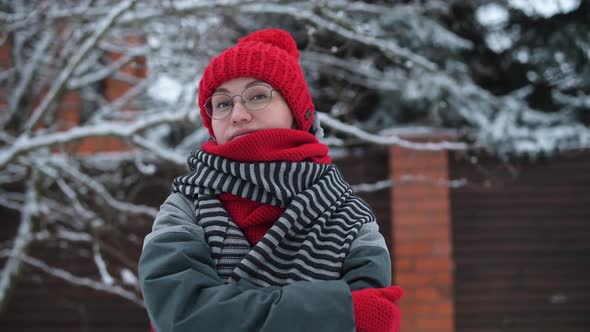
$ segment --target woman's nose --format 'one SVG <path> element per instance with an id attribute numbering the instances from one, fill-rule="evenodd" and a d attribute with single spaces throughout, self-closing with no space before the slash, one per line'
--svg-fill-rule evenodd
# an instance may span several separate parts
<path id="1" fill-rule="evenodd" d="M 232 118 L 232 122 L 236 123 L 237 122 L 242 122 L 251 120 L 251 114 L 244 105 L 242 101 L 243 100 L 235 100 L 231 116 Z"/>

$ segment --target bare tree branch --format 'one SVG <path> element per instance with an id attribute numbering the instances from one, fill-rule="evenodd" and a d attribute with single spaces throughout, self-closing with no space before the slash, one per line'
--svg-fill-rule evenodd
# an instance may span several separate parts
<path id="1" fill-rule="evenodd" d="M 130 0 L 121 3 L 114 8 L 99 24 L 94 34 L 82 45 L 77 53 L 73 56 L 71 60 L 58 77 L 47 94 L 33 113 L 31 117 L 26 123 L 24 133 L 27 134 L 31 131 L 40 119 L 44 116 L 52 102 L 56 99 L 59 93 L 64 87 L 74 71 L 83 59 L 113 25 L 117 19 L 134 5 L 137 0 Z"/>

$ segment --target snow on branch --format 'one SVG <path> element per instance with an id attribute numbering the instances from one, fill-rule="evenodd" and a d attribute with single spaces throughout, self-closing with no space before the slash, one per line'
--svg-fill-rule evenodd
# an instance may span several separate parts
<path id="1" fill-rule="evenodd" d="M 358 138 L 366 142 L 381 145 L 397 145 L 405 148 L 417 150 L 464 150 L 468 148 L 468 145 L 464 143 L 451 142 L 445 141 L 434 143 L 420 143 L 402 139 L 395 136 L 389 137 L 385 137 L 369 133 L 359 128 L 342 122 L 324 113 L 317 112 L 321 123 L 333 129 Z"/>
<path id="2" fill-rule="evenodd" d="M 88 121 L 90 123 L 98 123 L 110 115 L 115 114 L 120 115 L 121 118 L 125 115 L 120 113 L 130 113 L 128 112 L 118 112 L 122 110 L 130 103 L 148 88 L 151 81 L 150 79 L 143 79 L 137 84 L 133 85 L 131 89 L 127 90 L 124 94 L 112 102 L 105 105 L 95 112 L 92 116 Z"/>
<path id="3" fill-rule="evenodd" d="M 120 211 L 128 213 L 146 215 L 152 218 L 156 216 L 157 210 L 148 206 L 138 205 L 120 201 L 114 198 L 102 184 L 68 164 L 65 160 L 61 160 L 56 157 L 46 160 L 48 162 L 53 166 L 59 169 L 62 173 L 70 178 L 80 185 L 84 186 L 92 190 L 96 195 L 104 200 L 110 206 Z M 76 200 L 75 197 L 72 199 Z"/>
<path id="4" fill-rule="evenodd" d="M 21 265 L 21 261 L 17 258 L 24 254 L 32 240 L 31 232 L 32 230 L 32 218 L 37 212 L 37 194 L 35 188 L 36 176 L 33 174 L 27 184 L 27 190 L 25 196 L 24 204 L 21 213 L 20 223 L 15 237 L 13 241 L 13 246 L 11 250 L 7 250 L 7 257 L 8 259 L 0 272 L 0 307 L 6 298 L 8 292 L 13 285 L 13 281 L 19 272 Z"/>
<path id="5" fill-rule="evenodd" d="M 95 239 L 93 243 L 94 260 L 97 267 L 103 283 L 109 285 L 114 285 L 115 281 L 108 271 L 107 265 L 104 260 L 100 251 L 100 247 L 97 239 Z"/>
<path id="6" fill-rule="evenodd" d="M 159 159 L 166 160 L 178 165 L 184 165 L 186 162 L 186 155 L 177 152 L 172 150 L 169 150 L 159 145 L 158 144 L 139 135 L 134 135 L 132 138 L 132 142 L 137 146 L 142 148 L 145 150 L 150 152 L 159 158 Z"/>
<path id="7" fill-rule="evenodd" d="M 134 135 L 141 131 L 145 130 L 158 125 L 169 123 L 180 123 L 188 118 L 189 108 L 183 112 L 163 112 L 132 123 L 108 122 L 102 122 L 96 125 L 75 127 L 69 130 L 61 132 L 48 134 L 44 134 L 33 137 L 22 135 L 9 147 L 0 149 L 0 170 L 5 167 L 16 157 L 37 149 L 77 141 L 85 138 L 96 137 L 108 137 L 106 136 L 118 137 L 129 140 Z"/>
<path id="8" fill-rule="evenodd" d="M 576 96 L 572 96 L 558 91 L 553 91 L 552 96 L 554 100 L 563 105 L 570 105 L 573 107 L 581 108 L 590 109 L 590 95 L 582 94 L 581 93 Z"/>
<path id="9" fill-rule="evenodd" d="M 68 185 L 62 178 L 57 178 L 56 182 L 57 182 L 58 186 L 68 199 L 71 206 L 75 209 L 76 214 L 79 218 L 83 218 L 83 220 L 92 220 L 96 218 L 96 214 L 93 212 L 84 208 L 81 203 L 75 190 Z"/>
<path id="10" fill-rule="evenodd" d="M 451 180 L 441 179 L 435 179 L 429 178 L 423 175 L 405 174 L 400 176 L 399 180 L 393 182 L 391 186 L 396 186 L 398 185 L 415 183 L 428 184 L 452 188 L 458 188 L 467 185 L 468 181 L 464 178 Z"/>
<path id="11" fill-rule="evenodd" d="M 383 91 L 398 91 L 400 88 L 399 84 L 395 81 L 386 77 L 385 73 L 377 69 L 373 64 L 363 60 L 354 58 L 343 59 L 328 54 L 317 52 L 307 51 L 302 53 L 302 63 L 307 66 L 319 71 L 327 73 L 332 76 L 342 79 L 354 84 L 376 90 Z"/>
<path id="12" fill-rule="evenodd" d="M 27 122 L 25 126 L 25 133 L 29 133 L 49 109 L 49 107 L 54 101 L 65 86 L 79 64 L 113 25 L 116 20 L 126 11 L 130 9 L 134 5 L 137 0 L 130 0 L 121 3 L 114 7 L 102 21 L 97 23 L 96 28 L 92 36 L 85 41 L 71 59 L 52 85 L 49 91 L 44 97 L 38 107 L 36 107 L 31 117 Z"/>
<path id="13" fill-rule="evenodd" d="M 65 270 L 50 266 L 41 260 L 22 254 L 15 255 L 9 251 L 5 250 L 0 251 L 0 257 L 9 257 L 26 263 L 41 270 L 46 273 L 71 284 L 89 288 L 99 291 L 109 293 L 121 297 L 130 301 L 141 307 L 144 307 L 143 301 L 137 294 L 126 289 L 116 284 L 109 284 L 84 277 L 77 276 Z"/>
<path id="14" fill-rule="evenodd" d="M 53 30 L 46 30 L 43 34 L 40 41 L 37 42 L 30 61 L 23 68 L 19 68 L 19 74 L 20 78 L 17 85 L 13 90 L 12 94 L 8 99 L 8 113 L 6 117 L 8 121 L 7 121 L 2 125 L 6 125 L 11 118 L 19 111 L 19 106 L 22 99 L 34 78 L 34 72 L 39 69 L 39 64 L 41 59 L 46 53 L 48 48 L 51 44 L 55 35 Z"/>
<path id="15" fill-rule="evenodd" d="M 271 13 L 287 15 L 308 21 L 314 24 L 318 27 L 331 31 L 349 40 L 355 41 L 368 46 L 374 47 L 382 52 L 384 55 L 397 62 L 401 59 L 417 65 L 429 71 L 434 71 L 438 70 L 438 66 L 426 58 L 398 45 L 397 43 L 391 40 L 380 39 L 349 30 L 316 14 L 312 11 L 291 5 L 285 5 L 261 3 L 253 4 L 240 6 L 240 12 L 256 14 Z"/>
<path id="16" fill-rule="evenodd" d="M 328 19 L 316 14 L 313 9 L 308 9 L 303 5 L 310 4 L 319 8 L 327 4 L 319 4 L 311 2 L 303 2 L 299 4 L 283 4 L 254 1 L 192 1 L 177 1 L 163 3 L 156 7 L 146 6 L 139 6 L 134 10 L 128 11 L 120 20 L 121 24 L 133 23 L 158 17 L 196 13 L 200 11 L 206 12 L 229 10 L 233 12 L 256 14 L 275 14 L 286 15 L 313 23 L 316 27 L 325 29 L 343 37 L 380 50 L 384 55 L 397 62 L 404 63 L 409 62 L 430 71 L 438 70 L 438 66 L 433 62 L 422 56 L 400 46 L 395 41 L 376 38 L 362 33 L 345 28 Z M 47 14 L 55 18 L 76 15 L 74 12 L 61 10 L 57 11 L 53 10 Z M 104 9 L 96 9 L 78 13 L 86 17 L 104 14 Z M 358 10 L 363 5 L 357 4 L 355 8 Z"/>
<path id="17" fill-rule="evenodd" d="M 126 53 L 119 59 L 113 62 L 107 66 L 90 73 L 86 73 L 85 75 L 78 77 L 72 77 L 67 83 L 68 89 L 77 89 L 84 86 L 103 80 L 115 74 L 121 70 L 121 68 L 139 56 L 143 56 L 147 54 L 145 46 L 144 48 L 135 48 L 130 51 Z"/>
<path id="18" fill-rule="evenodd" d="M 351 185 L 351 188 L 353 192 L 358 193 L 370 193 L 379 191 L 391 187 L 393 183 L 393 181 L 389 179 L 385 179 L 387 180 L 382 180 L 372 183 L 363 183 Z"/>
<path id="19" fill-rule="evenodd" d="M 463 178 L 454 180 L 438 179 L 432 179 L 422 175 L 405 174 L 401 176 L 399 180 L 386 179 L 371 183 L 363 183 L 351 185 L 351 189 L 356 193 L 370 193 L 397 186 L 407 184 L 418 183 L 425 184 L 429 184 L 437 186 L 443 186 L 451 188 L 457 188 L 465 186 L 467 184 L 467 180 Z"/>
<path id="20" fill-rule="evenodd" d="M 8 192 L 0 191 L 0 206 L 17 211 L 22 211 L 24 203 L 24 195 L 21 193 Z"/>

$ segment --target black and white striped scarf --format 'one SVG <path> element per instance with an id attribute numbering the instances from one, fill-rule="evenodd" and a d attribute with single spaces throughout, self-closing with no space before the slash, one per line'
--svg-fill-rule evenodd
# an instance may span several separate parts
<path id="1" fill-rule="evenodd" d="M 195 201 L 196 221 L 203 229 L 219 274 L 228 283 L 242 278 L 260 286 L 283 285 L 302 280 L 332 280 L 340 278 L 342 265 L 351 243 L 364 223 L 374 222 L 375 218 L 370 208 L 360 199 L 352 194 L 350 188 L 334 165 L 308 162 L 260 162 L 256 163 L 240 162 L 196 150 L 187 158 L 191 172 L 174 180 L 173 191 L 182 193 Z M 255 246 L 251 246 L 224 208 L 217 195 L 221 193 L 228 193 L 255 201 L 287 209 Z"/>

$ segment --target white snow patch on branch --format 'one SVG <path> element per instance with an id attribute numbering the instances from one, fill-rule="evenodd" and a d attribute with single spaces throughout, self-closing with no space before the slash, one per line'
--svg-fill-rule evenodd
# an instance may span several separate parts
<path id="1" fill-rule="evenodd" d="M 0 252 L 0 257 L 13 257 L 43 271 L 48 274 L 74 285 L 81 286 L 108 293 L 124 298 L 136 304 L 141 307 L 145 307 L 142 300 L 134 293 L 118 285 L 112 284 L 112 285 L 97 281 L 89 278 L 77 276 L 65 270 L 49 266 L 49 265 L 42 261 L 32 257 L 24 255 L 13 256 L 10 251 L 5 250 Z"/>
<path id="2" fill-rule="evenodd" d="M 385 137 L 368 133 L 359 128 L 342 122 L 335 119 L 324 113 L 316 112 L 319 118 L 322 123 L 331 128 L 336 130 L 361 139 L 363 141 L 381 145 L 397 145 L 405 148 L 417 150 L 463 150 L 467 149 L 467 145 L 464 143 L 458 143 L 445 141 L 434 143 L 419 143 L 405 140 L 395 136 L 389 137 Z"/>
<path id="3" fill-rule="evenodd" d="M 103 283 L 107 285 L 113 285 L 114 283 L 114 279 L 110 274 L 108 271 L 107 266 L 100 252 L 100 248 L 98 242 L 95 241 L 93 245 L 94 259 L 95 263 L 97 267 Z"/>
<path id="4" fill-rule="evenodd" d="M 0 304 L 2 304 L 6 297 L 7 293 L 13 285 L 13 281 L 18 273 L 21 266 L 21 261 L 17 258 L 24 254 L 32 240 L 31 232 L 32 228 L 32 218 L 38 211 L 36 202 L 37 200 L 35 188 L 36 176 L 33 175 L 27 185 L 27 191 L 25 195 L 25 203 L 21 215 L 19 227 L 17 231 L 12 249 L 7 251 L 7 255 L 8 259 L 0 273 Z"/>

